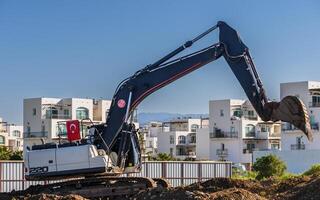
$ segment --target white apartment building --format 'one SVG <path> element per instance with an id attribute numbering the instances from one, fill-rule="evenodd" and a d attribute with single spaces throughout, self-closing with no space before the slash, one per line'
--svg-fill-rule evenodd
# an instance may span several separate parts
<path id="1" fill-rule="evenodd" d="M 227 100 L 214 100 L 209 102 L 209 127 L 204 129 L 199 129 L 197 133 L 197 159 L 226 160 L 238 163 L 252 163 L 252 151 L 258 150 L 275 149 L 280 149 L 281 123 L 264 122 L 260 119 L 249 101 L 230 99 Z"/>
<path id="2" fill-rule="evenodd" d="M 94 123 L 101 123 L 105 122 L 110 108 L 111 101 L 107 100 L 84 99 L 80 98 L 31 98 L 29 99 L 24 99 L 23 110 L 24 132 L 24 148 L 36 144 L 40 144 L 43 142 L 53 142 L 58 140 L 66 137 L 66 131 L 65 122 L 68 120 L 82 120 L 84 127 L 81 127 L 81 133 L 83 138 L 87 133 L 86 126 L 93 124 L 88 120 L 83 120 L 89 118 Z"/>
<path id="3" fill-rule="evenodd" d="M 311 150 L 320 149 L 319 143 L 320 141 L 319 127 L 320 117 L 320 81 L 304 81 L 300 82 L 281 83 L 280 88 L 280 95 L 281 99 L 286 96 L 291 95 L 299 97 L 305 104 L 310 116 L 310 120 L 311 126 L 313 132 L 314 142 L 309 142 L 305 135 L 301 131 L 297 129 L 293 126 L 287 123 L 283 123 L 282 132 L 282 150 L 286 151 L 287 150 Z"/>
<path id="4" fill-rule="evenodd" d="M 143 144 L 144 146 L 140 148 L 143 149 L 144 152 L 143 153 L 147 155 L 154 156 L 157 154 L 157 144 L 158 134 L 162 131 L 163 127 L 162 126 L 162 122 L 157 122 L 153 121 L 155 122 L 150 122 L 142 127 L 141 129 L 140 127 L 140 131 L 143 135 Z"/>
<path id="5" fill-rule="evenodd" d="M 19 150 L 19 151 L 23 150 L 23 126 L 15 125 L 16 124 L 11 124 L 2 120 L 2 118 L 0 118 L 0 146 L 5 146 L 9 148 L 11 150 L 15 150 L 13 151 Z"/>
<path id="6" fill-rule="evenodd" d="M 173 157 L 181 159 L 190 158 L 196 158 L 196 142 L 197 138 L 196 134 L 198 129 L 208 125 L 208 119 L 193 119 L 187 118 L 189 119 L 177 119 L 166 122 L 163 123 L 162 131 L 158 135 L 158 153 L 168 153 Z"/>

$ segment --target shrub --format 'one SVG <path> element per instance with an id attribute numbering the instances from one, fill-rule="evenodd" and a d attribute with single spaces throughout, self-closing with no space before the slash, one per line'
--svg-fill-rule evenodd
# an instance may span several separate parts
<path id="1" fill-rule="evenodd" d="M 232 178 L 234 179 L 249 180 L 256 179 L 257 175 L 257 172 L 253 171 L 245 171 L 241 173 L 237 173 L 238 172 L 236 171 L 234 171 L 235 173 L 232 174 Z"/>
<path id="2" fill-rule="evenodd" d="M 253 168 L 258 174 L 256 178 L 256 179 L 261 180 L 259 179 L 267 178 L 273 176 L 278 176 L 278 177 L 282 176 L 285 172 L 287 168 L 285 163 L 280 159 L 276 156 L 271 154 L 270 155 L 264 156 L 260 158 L 258 158 L 256 162 L 253 164 Z"/>
<path id="3" fill-rule="evenodd" d="M 172 157 L 171 156 L 171 155 L 164 153 L 159 153 L 158 152 L 157 157 L 153 157 L 152 160 L 161 161 L 171 161 L 178 160 Z"/>
<path id="4" fill-rule="evenodd" d="M 311 168 L 304 172 L 303 175 L 308 175 L 306 176 L 315 175 L 319 175 L 320 173 L 320 164 L 315 164 L 311 166 Z"/>
<path id="5" fill-rule="evenodd" d="M 12 153 L 7 147 L 2 147 L 4 146 L 0 147 L 0 160 L 9 160 Z"/>
<path id="6" fill-rule="evenodd" d="M 10 160 L 23 160 L 23 152 L 21 151 L 16 151 L 12 152 L 11 157 L 10 155 Z"/>
<path id="7" fill-rule="evenodd" d="M 6 147 L 0 147 L 0 160 L 21 160 L 23 159 L 23 155 L 22 151 L 12 151 Z"/>

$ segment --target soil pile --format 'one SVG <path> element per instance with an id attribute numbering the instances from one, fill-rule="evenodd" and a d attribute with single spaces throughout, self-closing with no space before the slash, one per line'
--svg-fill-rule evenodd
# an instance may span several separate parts
<path id="1" fill-rule="evenodd" d="M 132 196 L 126 198 L 126 199 L 139 200 L 157 200 L 172 199 L 181 200 L 179 199 L 187 200 L 191 199 L 206 200 L 265 200 L 269 199 L 276 200 L 313 200 L 320 199 L 320 176 L 315 175 L 313 176 L 302 176 L 290 178 L 286 180 L 269 179 L 264 181 L 250 180 L 243 180 L 223 178 L 217 178 L 183 187 L 167 188 L 154 188 L 142 191 Z M 37 200 L 83 200 L 87 199 L 77 195 L 69 195 L 63 196 L 60 194 L 47 194 L 43 191 L 36 195 L 27 195 L 23 197 L 13 196 L 10 194 L 0 194 L 0 199 L 14 199 Z M 104 197 L 102 199 L 110 199 L 112 198 Z M 37 188 L 31 188 L 32 192 Z"/>

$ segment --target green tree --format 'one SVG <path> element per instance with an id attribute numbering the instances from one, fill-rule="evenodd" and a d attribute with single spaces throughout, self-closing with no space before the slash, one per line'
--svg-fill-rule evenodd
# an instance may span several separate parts
<path id="1" fill-rule="evenodd" d="M 287 168 L 286 164 L 280 159 L 276 156 L 271 154 L 270 155 L 264 156 L 260 158 L 258 158 L 256 162 L 253 165 L 253 170 L 257 172 L 258 174 L 256 178 L 259 180 L 273 176 L 282 176 L 285 172 Z"/>

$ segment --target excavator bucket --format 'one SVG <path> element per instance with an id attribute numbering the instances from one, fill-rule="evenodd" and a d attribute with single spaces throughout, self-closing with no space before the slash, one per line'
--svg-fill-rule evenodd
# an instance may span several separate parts
<path id="1" fill-rule="evenodd" d="M 312 141 L 313 139 L 312 133 L 310 125 L 309 115 L 304 104 L 298 97 L 294 96 L 286 96 L 286 97 L 282 99 L 279 103 L 274 102 L 266 103 L 270 105 L 266 105 L 268 106 L 272 105 L 272 115 L 271 117 L 273 121 L 282 120 L 280 121 L 288 122 L 292 124 L 299 129 L 302 130 L 307 137 L 309 141 Z"/>

